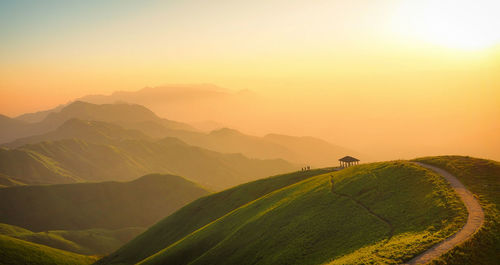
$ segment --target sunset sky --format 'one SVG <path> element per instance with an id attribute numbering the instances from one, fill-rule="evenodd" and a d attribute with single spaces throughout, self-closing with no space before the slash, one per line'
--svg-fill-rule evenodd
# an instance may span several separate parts
<path id="1" fill-rule="evenodd" d="M 462 1 L 322 1 L 283 0 L 245 1 L 21 1 L 0 1 L 0 113 L 9 116 L 50 108 L 88 94 L 107 94 L 119 90 L 137 90 L 146 86 L 207 83 L 237 91 L 248 89 L 267 99 L 268 105 L 255 107 L 256 121 L 238 123 L 237 118 L 227 118 L 224 122 L 250 133 L 261 134 L 272 132 L 319 136 L 337 144 L 364 150 L 377 150 L 380 154 L 391 153 L 393 158 L 430 153 L 453 152 L 500 159 L 500 1 L 490 0 Z"/>

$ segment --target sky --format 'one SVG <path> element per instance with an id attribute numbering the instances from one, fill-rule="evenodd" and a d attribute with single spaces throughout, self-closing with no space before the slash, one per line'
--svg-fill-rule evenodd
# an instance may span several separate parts
<path id="1" fill-rule="evenodd" d="M 262 134 L 270 132 L 320 136 L 337 144 L 387 155 L 391 158 L 403 158 L 413 155 L 447 153 L 460 153 L 500 159 L 500 22 L 500 2 L 489 0 L 465 1 L 391 1 L 259 0 L 251 1 L 11 1 L 0 1 L 0 113 L 10 116 L 50 108 L 88 94 L 107 94 L 118 90 L 133 91 L 144 87 L 175 83 L 180 84 L 208 83 L 236 91 L 248 89 L 268 99 L 266 105 L 256 107 L 254 121 L 249 123 L 228 118 L 224 121 L 249 133 Z"/>

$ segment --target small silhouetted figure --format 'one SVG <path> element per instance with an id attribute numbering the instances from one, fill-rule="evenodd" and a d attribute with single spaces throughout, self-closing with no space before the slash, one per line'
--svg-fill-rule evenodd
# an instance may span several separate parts
<path id="1" fill-rule="evenodd" d="M 307 170 L 310 170 L 310 166 L 307 166 Z"/>

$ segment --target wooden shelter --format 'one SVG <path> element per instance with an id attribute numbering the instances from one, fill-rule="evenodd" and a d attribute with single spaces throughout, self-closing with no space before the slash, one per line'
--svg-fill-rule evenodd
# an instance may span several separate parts
<path id="1" fill-rule="evenodd" d="M 359 162 L 360 160 L 350 156 L 346 156 L 340 159 L 339 159 L 341 168 L 342 167 L 348 167 L 350 166 L 359 164 Z"/>

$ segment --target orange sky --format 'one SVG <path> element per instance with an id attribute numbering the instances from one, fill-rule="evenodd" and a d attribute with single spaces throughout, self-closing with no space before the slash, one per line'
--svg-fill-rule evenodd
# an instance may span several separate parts
<path id="1" fill-rule="evenodd" d="M 250 89 L 267 99 L 267 105 L 260 106 L 247 121 L 239 123 L 237 115 L 215 118 L 248 132 L 259 134 L 274 132 L 317 135 L 343 145 L 395 155 L 400 149 L 402 156 L 432 151 L 468 153 L 500 159 L 500 76 L 500 18 L 493 12 L 500 9 L 498 1 L 404 1 L 312 1 L 274 1 L 267 1 L 178 1 L 150 1 L 143 3 L 132 1 L 90 1 L 84 4 L 50 1 L 43 4 L 18 1 L 0 3 L 0 33 L 3 37 L 0 52 L 0 113 L 13 116 L 26 112 L 49 108 L 87 94 L 104 94 L 119 90 L 132 90 L 169 83 L 209 83 L 235 90 Z M 387 150 L 381 150 L 381 146 L 392 146 Z"/>

